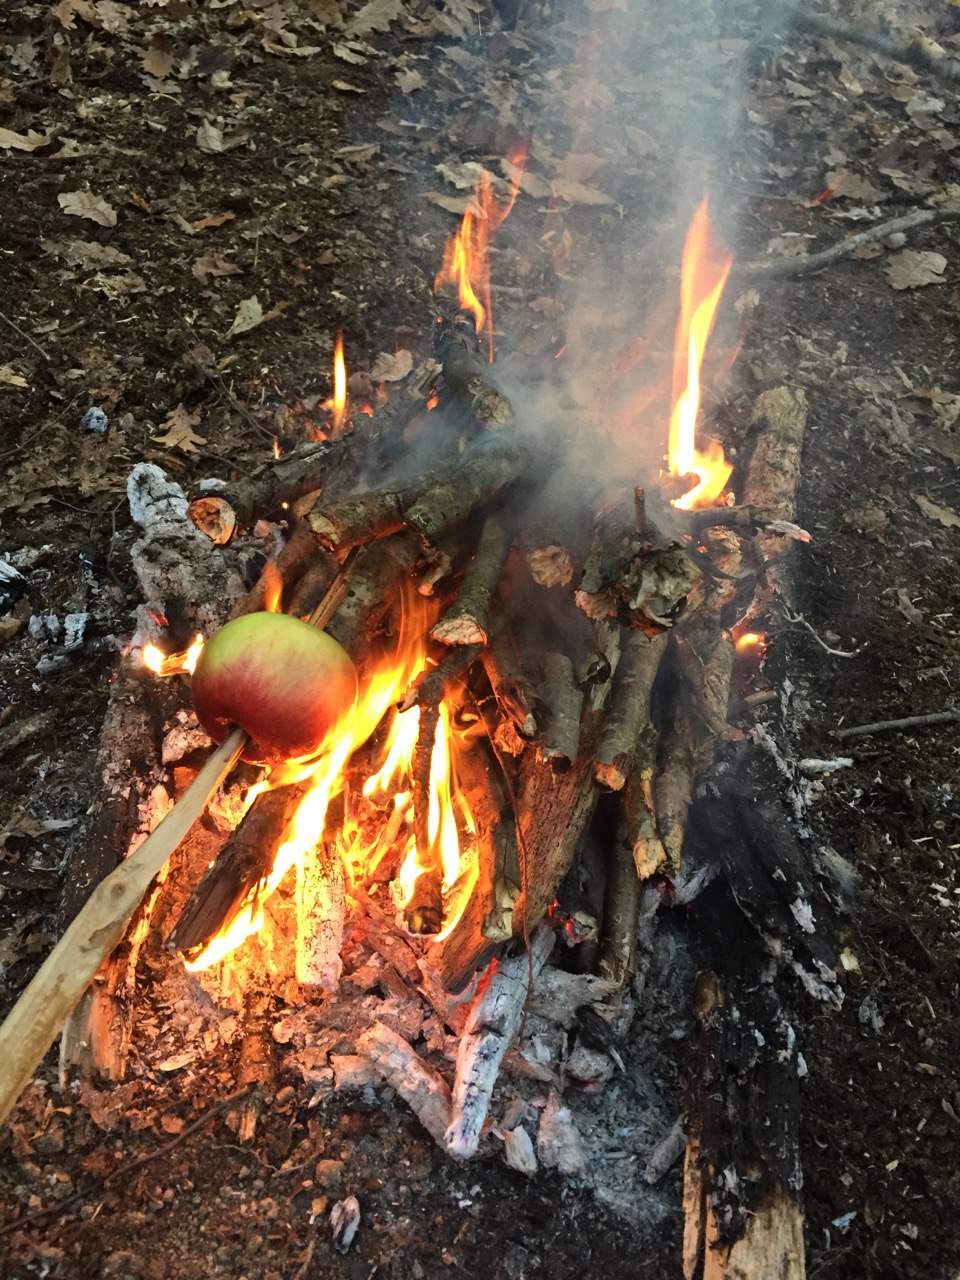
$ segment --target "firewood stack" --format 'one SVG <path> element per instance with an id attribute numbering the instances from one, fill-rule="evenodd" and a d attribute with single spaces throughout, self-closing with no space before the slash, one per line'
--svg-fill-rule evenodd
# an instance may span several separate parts
<path id="1" fill-rule="evenodd" d="M 475 1154 L 501 1062 L 519 1026 L 532 983 L 551 952 L 557 923 L 575 932 L 583 923 L 564 903 L 564 883 L 602 795 L 621 798 L 620 815 L 595 894 L 600 969 L 616 989 L 635 972 L 639 913 L 645 885 L 688 904 L 709 884 L 702 911 L 705 941 L 687 1121 L 687 1276 L 699 1275 L 718 1242 L 739 1267 L 735 1244 L 760 1223 L 798 1248 L 794 1054 L 755 1054 L 729 1021 L 735 1010 L 773 1044 L 793 1042 L 776 986 L 785 961 L 823 988 L 833 979 L 833 933 L 800 849 L 751 828 L 751 857 L 742 863 L 704 836 L 704 805 L 721 805 L 718 827 L 751 790 L 719 783 L 700 791 L 729 727 L 736 626 L 766 617 L 787 588 L 796 477 L 805 417 L 803 398 L 784 388 L 761 397 L 736 487 L 746 505 L 680 512 L 651 478 L 614 468 L 616 486 L 571 482 L 570 456 L 578 449 L 576 422 L 545 440 L 519 418 L 462 315 L 438 323 L 435 356 L 370 417 L 360 415 L 340 438 L 304 446 L 192 501 L 186 514 L 207 539 L 225 547 L 261 518 L 288 513 L 289 537 L 264 579 L 233 612 L 263 608 L 267 578 L 280 582 L 284 609 L 308 617 L 336 581 L 342 585 L 328 630 L 354 657 L 362 683 L 396 644 L 398 621 L 419 599 L 429 660 L 399 704 L 419 716 L 409 799 L 363 792 L 383 753 L 377 732 L 348 760 L 314 857 L 298 875 L 296 973 L 305 1000 L 337 988 L 344 923 L 351 913 L 382 934 L 396 927 L 380 890 L 397 876 L 412 826 L 421 868 L 399 923 L 417 958 L 416 979 L 461 1039 L 453 1088 L 398 1035 L 378 1022 L 357 1046 L 452 1155 Z M 167 941 L 172 950 L 193 961 L 245 913 L 253 920 L 310 778 L 259 793 L 190 894 Z M 448 884 L 427 832 L 434 735 L 444 708 L 453 708 L 456 774 L 477 865 L 465 884 Z M 778 1148 L 725 1132 L 730 1106 L 758 1105 L 774 1089 Z M 711 1084 L 731 1054 L 740 1054 L 738 1094 L 724 1107 Z M 365 852 L 361 874 L 345 878 L 341 842 L 346 829 Z M 87 1045 L 98 1020 L 89 1011 L 71 1041 Z M 752 963 L 766 965 L 763 993 L 751 982 Z M 742 1192 L 759 1167 L 768 1170 L 760 1190 Z"/>

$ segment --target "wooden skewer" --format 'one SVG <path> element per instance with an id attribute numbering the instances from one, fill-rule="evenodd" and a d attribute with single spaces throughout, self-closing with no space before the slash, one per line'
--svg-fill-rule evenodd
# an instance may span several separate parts
<path id="1" fill-rule="evenodd" d="M 4 1063 L 0 1087 L 0 1125 L 4 1122 L 73 1008 L 121 937 L 151 884 L 206 807 L 211 796 L 240 757 L 248 741 L 247 733 L 235 726 L 208 759 L 190 786 L 147 839 L 97 886 L 21 996 L 0 1028 L 0 1063 Z M 308 620 L 316 627 L 325 627 L 345 596 L 351 556 L 347 556 L 331 586 Z"/>

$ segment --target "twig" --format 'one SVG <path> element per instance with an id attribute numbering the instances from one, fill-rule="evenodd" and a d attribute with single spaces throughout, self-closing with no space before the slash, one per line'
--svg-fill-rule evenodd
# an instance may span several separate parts
<path id="1" fill-rule="evenodd" d="M 877 224 L 861 232 L 846 238 L 817 253 L 786 258 L 781 257 L 770 260 L 745 263 L 736 268 L 738 276 L 792 277 L 813 273 L 856 252 L 861 247 L 896 233 L 904 232 L 923 226 L 960 221 L 960 210 L 921 208 Z"/>
<path id="2" fill-rule="evenodd" d="M 850 23 L 801 9 L 791 9 L 785 15 L 795 27 L 805 31 L 867 48 L 890 60 L 928 72 L 954 85 L 960 85 L 960 65 L 948 60 L 935 43 L 923 37 L 914 38 L 909 44 L 903 45 L 877 32 L 864 30 Z"/>
<path id="3" fill-rule="evenodd" d="M 101 1179 L 98 1185 L 79 1191 L 68 1197 L 8 1223 L 0 1228 L 0 1237 L 52 1215 L 60 1216 L 95 1192 L 121 1177 L 127 1179 L 134 1171 L 172 1151 L 219 1114 L 250 1096 L 256 1086 L 248 1085 L 213 1104 L 205 1113 L 170 1140 L 154 1150 L 112 1170 Z"/>
<path id="4" fill-rule="evenodd" d="M 955 708 L 945 711 L 885 720 L 858 726 L 852 726 L 835 730 L 832 736 L 836 739 L 846 739 L 867 736 L 883 732 L 904 729 L 926 727 L 955 723 L 960 721 L 960 709 Z"/>
<path id="5" fill-rule="evenodd" d="M 781 601 L 785 618 L 791 624 L 806 629 L 825 652 L 831 656 L 843 658 L 852 658 L 857 656 L 867 647 L 866 643 L 853 651 L 843 651 L 832 648 L 824 641 L 811 624 L 799 613 L 795 614 Z"/>
<path id="6" fill-rule="evenodd" d="M 0 318 L 25 341 L 32 347 L 49 363 L 51 358 L 43 348 L 13 321 L 1 311 Z"/>

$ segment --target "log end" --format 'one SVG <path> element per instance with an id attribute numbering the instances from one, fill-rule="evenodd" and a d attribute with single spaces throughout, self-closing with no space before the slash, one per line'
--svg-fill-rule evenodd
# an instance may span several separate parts
<path id="1" fill-rule="evenodd" d="M 196 528 L 217 545 L 226 545 L 231 541 L 236 531 L 238 522 L 236 513 L 225 499 L 214 496 L 204 496 L 193 501 L 188 505 L 187 512 L 189 518 Z"/>
<path id="2" fill-rule="evenodd" d="M 528 551 L 526 557 L 531 576 L 537 584 L 545 587 L 568 586 L 572 581 L 574 569 L 573 562 L 567 549 L 562 546 L 553 544 Z"/>
<path id="3" fill-rule="evenodd" d="M 316 540 L 329 551 L 335 551 L 340 550 L 342 546 L 340 532 L 335 523 L 320 510 L 312 510 L 304 517 L 311 532 Z"/>
<path id="4" fill-rule="evenodd" d="M 607 763 L 596 759 L 594 763 L 594 775 L 599 785 L 609 791 L 618 792 L 623 790 L 627 780 L 627 776 L 621 767 L 615 763 Z"/>
<path id="5" fill-rule="evenodd" d="M 488 641 L 487 633 L 475 617 L 467 614 L 455 617 L 443 617 L 431 630 L 430 635 L 435 641 L 451 646 L 486 645 Z"/>

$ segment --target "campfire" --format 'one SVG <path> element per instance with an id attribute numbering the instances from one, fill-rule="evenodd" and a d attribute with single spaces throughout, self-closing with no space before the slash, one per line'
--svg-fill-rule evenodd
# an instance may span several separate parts
<path id="1" fill-rule="evenodd" d="M 760 967 L 777 948 L 816 993 L 832 997 L 832 939 L 809 909 L 816 890 L 790 861 L 792 845 L 768 813 L 769 858 L 759 861 L 755 814 L 749 866 L 763 866 L 764 892 L 741 892 L 733 853 L 746 838 L 728 814 L 742 799 L 741 734 L 727 717 L 749 695 L 764 656 L 766 622 L 775 597 L 788 590 L 789 546 L 807 536 L 793 522 L 796 473 L 805 415 L 802 397 L 783 387 L 764 394 L 731 463 L 702 408 L 701 377 L 732 261 L 713 233 L 706 199 L 693 215 L 683 253 L 672 381 L 638 361 L 623 361 L 607 400 L 586 397 L 566 369 L 590 355 L 570 348 L 541 363 L 512 364 L 496 350 L 489 244 L 517 201 L 517 183 L 501 195 L 484 172 L 438 274 L 431 356 L 368 414 L 350 402 L 343 341 L 339 340 L 323 437 L 268 459 L 251 473 L 186 500 L 155 467 L 139 466 L 131 479 L 132 508 L 143 533 L 135 553 L 146 600 L 117 688 L 126 699 L 167 698 L 202 665 L 227 600 L 235 619 L 287 614 L 328 632 L 354 664 L 358 698 L 317 752 L 224 778 L 257 739 L 240 720 L 201 769 L 184 766 L 179 802 L 95 892 L 0 1032 L 11 1069 L 0 1109 L 6 1113 L 78 998 L 100 972 L 64 1037 L 67 1065 L 79 1043 L 97 1067 L 122 1072 L 110 1023 L 121 971 L 132 975 L 146 932 L 164 925 L 164 944 L 210 995 L 244 989 L 252 946 L 293 964 L 278 980 L 288 1005 L 306 1010 L 338 997 L 349 953 L 351 983 L 363 991 L 355 954 L 360 943 L 388 963 L 394 997 L 428 1005 L 457 1046 L 451 1078 L 391 1022 L 375 1018 L 356 1035 L 354 1064 L 389 1082 L 451 1156 L 472 1157 L 490 1130 L 495 1084 L 553 949 L 583 952 L 591 991 L 615 1002 L 636 975 L 641 919 L 664 903 L 718 902 L 711 881 L 727 885 L 717 947 L 697 990 L 702 1076 L 687 1119 L 687 1251 L 694 1269 L 708 1239 L 736 1247 L 749 1222 L 771 1214 L 795 1238 L 799 1220 L 789 1176 L 762 1153 L 748 1183 L 731 1181 L 714 1098 L 703 1084 L 719 1061 L 750 1057 L 746 1043 L 733 1044 L 722 1011 L 764 1031 L 781 1073 L 797 1070 L 784 1015 L 723 961 L 724 942 L 750 918 L 759 932 L 750 956 Z M 230 558 L 259 521 L 283 521 L 285 540 L 252 591 L 239 601 Z M 222 840 L 198 878 L 172 855 L 210 799 Z M 586 906 L 571 889 L 600 806 L 606 833 Z M 522 1123 L 497 1122 L 509 1162 L 528 1170 L 535 1155 Z M 206 739 L 181 708 L 176 727 L 187 755 Z M 266 670 L 298 704 L 298 670 Z M 614 1003 L 593 1014 L 609 1033 Z M 115 754 L 125 709 L 103 751 Z M 169 546 L 182 549 L 182 567 L 170 568 Z M 757 1150 L 749 1113 L 738 1120 Z M 566 1161 L 575 1168 L 575 1142 L 568 1132 Z"/>

